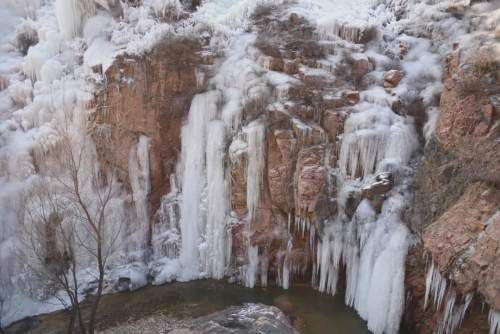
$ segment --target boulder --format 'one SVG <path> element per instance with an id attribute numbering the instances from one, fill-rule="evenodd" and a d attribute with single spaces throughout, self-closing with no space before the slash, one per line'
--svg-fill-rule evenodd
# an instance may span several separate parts
<path id="1" fill-rule="evenodd" d="M 402 71 L 396 70 L 391 70 L 384 73 L 384 88 L 393 88 L 397 86 L 400 82 L 402 79 L 404 75 Z"/>

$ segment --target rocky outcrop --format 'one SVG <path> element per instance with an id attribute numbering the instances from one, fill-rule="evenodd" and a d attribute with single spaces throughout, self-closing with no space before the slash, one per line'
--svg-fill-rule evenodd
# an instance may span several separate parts
<path id="1" fill-rule="evenodd" d="M 495 140 L 500 134 L 500 130 L 498 96 L 499 92 L 498 83 L 500 79 L 498 52 L 493 45 L 484 45 L 470 55 L 459 49 L 450 54 L 446 60 L 443 82 L 444 90 L 441 96 L 441 112 L 437 129 L 437 139 L 448 148 L 460 147 L 465 137 L 471 137 L 475 140 L 484 139 Z"/>
<path id="2" fill-rule="evenodd" d="M 296 215 L 307 219 L 312 218 L 311 221 L 317 220 L 315 216 L 318 211 L 322 211 L 318 207 L 320 203 L 319 198 L 324 192 L 327 181 L 327 169 L 324 162 L 325 151 L 324 146 L 311 146 L 300 151 L 297 163 L 296 178 L 296 190 L 295 197 L 296 201 L 295 205 Z"/>
<path id="3" fill-rule="evenodd" d="M 456 289 L 464 295 L 477 289 L 482 293 L 488 303 L 496 309 L 500 308 L 500 269 L 498 265 L 499 257 L 500 215 L 495 213 L 500 203 L 500 191 L 480 183 L 476 183 L 469 186 L 456 203 L 451 207 L 436 221 L 426 228 L 423 235 L 424 247 L 430 254 L 435 263 L 443 270 L 454 283 Z"/>
<path id="4" fill-rule="evenodd" d="M 159 206 L 161 196 L 169 192 L 170 185 L 169 177 L 174 172 L 180 148 L 180 135 L 183 122 L 187 114 L 193 95 L 199 90 L 196 69 L 201 62 L 201 58 L 198 54 L 200 47 L 198 42 L 188 39 L 173 39 L 156 46 L 152 52 L 141 57 L 124 55 L 117 58 L 113 64 L 104 74 L 105 78 L 102 89 L 96 99 L 97 108 L 94 117 L 93 135 L 96 142 L 100 159 L 103 163 L 116 169 L 119 173 L 121 180 L 128 184 L 128 166 L 130 149 L 136 144 L 139 136 L 144 135 L 151 139 L 150 148 L 150 174 L 151 192 L 149 198 L 153 213 Z"/>
<path id="5" fill-rule="evenodd" d="M 435 136 L 426 145 L 423 158 L 417 170 L 414 202 L 410 218 L 410 226 L 422 239 L 421 251 L 429 256 L 429 261 L 434 261 L 439 270 L 459 296 L 478 291 L 460 332 L 469 333 L 487 332 L 487 318 L 480 310 L 480 304 L 484 301 L 493 309 L 500 309 L 500 272 L 499 253 L 500 217 L 498 213 L 500 206 L 500 178 L 498 167 L 500 163 L 500 109 L 496 99 L 500 93 L 499 82 L 500 78 L 498 50 L 486 39 L 471 47 L 455 48 L 445 60 L 443 75 L 443 90 L 440 101 L 440 114 L 437 122 Z M 421 322 L 418 332 L 427 333 L 439 320 L 428 311 L 426 316 L 422 305 L 418 305 L 416 313 L 413 322 Z M 411 274 L 413 283 L 419 280 L 420 284 L 408 284 L 409 289 L 417 300 L 421 294 L 427 265 L 421 262 Z"/>
<path id="6" fill-rule="evenodd" d="M 367 97 L 360 92 L 376 83 L 392 96 L 383 100 L 396 114 L 413 116 L 420 131 L 426 118 L 423 99 L 404 101 L 394 93 L 405 84 L 410 73 L 396 63 L 412 50 L 402 41 L 392 63 L 388 64 L 372 78 L 368 74 L 376 69 L 376 61 L 362 53 L 363 46 L 346 48 L 335 65 L 325 60 L 334 53 L 334 43 L 317 43 L 317 32 L 299 15 L 293 14 L 287 19 L 277 19 L 270 8 L 254 17 L 258 37 L 255 44 L 261 65 L 280 80 L 269 88 L 273 93 L 244 106 L 243 127 L 258 117 L 265 123 L 264 162 L 262 187 L 257 208 L 251 213 L 247 207 L 247 167 L 249 156 L 244 138 L 233 140 L 229 152 L 228 166 L 232 216 L 232 269 L 249 265 L 249 246 L 257 247 L 261 274 L 266 272 L 282 285 L 285 268 L 295 277 L 309 278 L 313 261 L 317 222 L 336 216 L 337 211 L 335 179 L 331 170 L 336 166 L 344 122 L 356 104 Z M 423 310 L 427 263 L 421 259 L 427 253 L 446 277 L 450 279 L 461 296 L 477 289 L 489 305 L 500 309 L 498 249 L 500 225 L 495 214 L 500 204 L 498 167 L 500 163 L 499 133 L 498 63 L 491 48 L 485 45 L 472 55 L 456 48 L 446 60 L 436 135 L 427 144 L 415 180 L 416 191 L 413 208 L 407 215 L 410 227 L 424 241 L 408 256 L 407 285 L 411 293 L 407 317 L 418 333 L 432 332 L 439 320 L 432 310 Z M 180 146 L 180 129 L 192 97 L 199 87 L 195 70 L 202 61 L 196 52 L 201 48 L 195 41 L 175 41 L 167 46 L 160 46 L 150 55 L 141 59 L 120 57 L 106 73 L 108 88 L 98 98 L 97 125 L 109 125 L 109 132 L 96 131 L 96 139 L 111 142 L 98 148 L 101 160 L 120 168 L 126 181 L 128 154 L 140 134 L 151 138 L 151 205 L 156 208 L 162 195 L 169 191 L 168 176 L 173 173 Z M 371 183 L 348 194 L 344 209 L 347 218 L 352 218 L 361 200 L 367 199 L 378 214 L 384 201 L 397 182 L 391 173 L 376 175 Z M 342 23 L 333 26 L 333 34 L 352 42 L 367 43 L 375 36 L 375 30 L 370 26 L 358 27 Z M 476 312 L 478 303 L 474 301 L 470 312 Z M 284 77 L 288 85 L 279 85 Z M 147 97 L 155 96 L 155 101 L 149 101 Z"/>
<path id="7" fill-rule="evenodd" d="M 285 213 L 291 212 L 294 207 L 289 205 L 293 203 L 293 183 L 290 182 L 293 178 L 295 168 L 294 164 L 297 158 L 297 140 L 294 136 L 292 130 L 276 130 L 268 136 L 268 146 L 267 150 L 268 154 L 268 182 L 270 195 L 272 203 L 278 208 Z"/>
<path id="8" fill-rule="evenodd" d="M 293 334 L 298 332 L 290 324 L 285 314 L 276 307 L 259 304 L 245 304 L 241 306 L 234 306 L 222 311 L 215 313 L 211 315 L 194 320 L 193 323 L 187 326 L 188 331 L 175 330 L 170 333 L 218 333 L 222 334 L 229 333 L 264 333 L 287 334 Z"/>
<path id="9" fill-rule="evenodd" d="M 401 71 L 397 70 L 389 70 L 391 71 L 387 71 L 384 75 L 384 88 L 393 88 L 397 86 L 402 79 L 403 78 L 403 74 Z"/>

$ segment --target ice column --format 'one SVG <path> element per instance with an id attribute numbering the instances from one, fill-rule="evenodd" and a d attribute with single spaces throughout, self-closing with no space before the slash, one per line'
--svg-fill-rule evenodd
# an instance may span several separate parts
<path id="1" fill-rule="evenodd" d="M 224 276 L 226 256 L 226 214 L 228 210 L 228 192 L 224 174 L 225 142 L 225 123 L 217 120 L 209 122 L 208 131 L 207 149 L 206 153 L 207 165 L 208 208 L 205 241 L 206 242 L 205 257 L 205 272 L 211 277 L 219 279 Z"/>
<path id="2" fill-rule="evenodd" d="M 201 194 L 204 188 L 206 180 L 205 169 L 206 165 L 205 160 L 205 153 L 207 138 L 207 124 L 217 114 L 217 106 L 220 96 L 219 91 L 212 91 L 205 93 L 196 95 L 193 99 L 190 109 L 187 123 L 182 129 L 181 137 L 182 143 L 182 191 L 181 220 L 180 224 L 182 241 L 181 254 L 180 258 L 182 267 L 182 272 L 179 279 L 187 280 L 197 278 L 200 273 L 200 255 L 198 247 L 201 241 L 201 237 L 202 227 L 204 223 L 202 210 L 200 206 L 202 198 Z"/>
<path id="3" fill-rule="evenodd" d="M 129 174 L 137 216 L 137 222 L 133 236 L 134 246 L 138 248 L 134 250 L 144 250 L 147 245 L 150 225 L 149 222 L 149 215 L 148 198 L 150 191 L 149 151 L 150 145 L 150 139 L 145 136 L 140 136 L 136 145 L 131 150 L 129 154 Z"/>
<path id="4" fill-rule="evenodd" d="M 250 221 L 254 218 L 256 209 L 259 204 L 263 179 L 263 172 L 265 161 L 265 129 L 264 124 L 258 120 L 249 124 L 245 130 L 247 138 L 248 152 L 247 178 L 247 205 Z"/>
<path id="5" fill-rule="evenodd" d="M 247 251 L 248 253 L 248 262 L 247 267 L 245 273 L 245 286 L 251 288 L 255 287 L 259 261 L 258 250 L 258 246 L 249 246 Z"/>
<path id="6" fill-rule="evenodd" d="M 82 11 L 81 0 L 56 0 L 55 5 L 57 19 L 60 31 L 68 40 L 79 35 L 81 30 L 83 15 Z"/>

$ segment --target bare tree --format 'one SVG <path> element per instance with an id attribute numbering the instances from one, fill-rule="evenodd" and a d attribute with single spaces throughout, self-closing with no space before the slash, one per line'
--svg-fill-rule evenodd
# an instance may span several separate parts
<path id="1" fill-rule="evenodd" d="M 26 216 L 23 226 L 26 243 L 34 260 L 31 269 L 42 279 L 49 280 L 54 287 L 65 292 L 68 299 L 60 298 L 61 303 L 72 312 L 67 332 L 72 333 L 76 327 L 80 333 L 93 334 L 95 330 L 97 310 L 102 296 L 107 263 L 120 234 L 121 226 L 112 226 L 107 218 L 109 204 L 114 195 L 115 183 L 114 171 L 103 172 L 94 161 L 90 143 L 84 138 L 71 138 L 68 131 L 60 130 L 57 148 L 52 154 L 55 158 L 50 166 L 42 167 L 42 175 L 27 194 Z M 82 311 L 79 296 L 82 294 L 78 271 L 87 266 L 96 268 L 96 290 L 90 302 L 90 315 L 86 318 Z"/>

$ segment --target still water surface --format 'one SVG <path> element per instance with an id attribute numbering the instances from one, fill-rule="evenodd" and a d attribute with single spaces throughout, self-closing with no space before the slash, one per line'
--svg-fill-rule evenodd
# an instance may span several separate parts
<path id="1" fill-rule="evenodd" d="M 294 286 L 288 290 L 272 287 L 251 289 L 222 281 L 212 280 L 201 280 L 182 283 L 178 282 L 161 286 L 149 286 L 134 292 L 120 293 L 104 296 L 99 309 L 99 329 L 112 327 L 127 321 L 132 321 L 155 314 L 160 314 L 179 319 L 189 319 L 210 314 L 234 305 L 240 305 L 248 302 L 278 306 L 289 317 L 294 327 L 304 334 L 369 334 L 365 322 L 358 316 L 354 310 L 345 306 L 342 295 L 332 296 L 323 295 L 306 285 L 300 285 Z M 37 326 L 29 333 L 64 333 L 67 320 L 67 315 L 61 311 L 53 314 L 41 316 L 37 321 Z"/>

